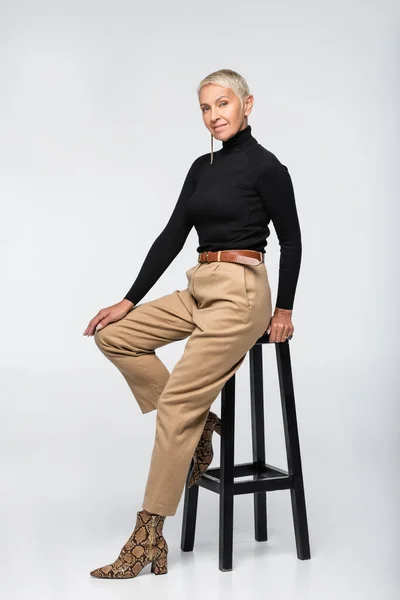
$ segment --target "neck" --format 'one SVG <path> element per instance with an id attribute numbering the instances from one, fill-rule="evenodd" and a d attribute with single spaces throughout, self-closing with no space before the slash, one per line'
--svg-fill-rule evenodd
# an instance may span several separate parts
<path id="1" fill-rule="evenodd" d="M 255 138 L 251 135 L 251 126 L 247 125 L 245 128 L 238 131 L 232 136 L 226 140 L 222 142 L 222 149 L 228 151 L 234 150 L 241 149 L 252 143 L 256 142 Z"/>

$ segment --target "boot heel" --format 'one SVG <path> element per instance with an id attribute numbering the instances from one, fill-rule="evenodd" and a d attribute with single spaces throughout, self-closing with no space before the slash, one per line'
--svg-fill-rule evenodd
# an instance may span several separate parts
<path id="1" fill-rule="evenodd" d="M 168 571 L 167 558 L 167 554 L 164 550 L 157 558 L 152 561 L 151 572 L 155 574 L 155 575 L 166 574 Z"/>

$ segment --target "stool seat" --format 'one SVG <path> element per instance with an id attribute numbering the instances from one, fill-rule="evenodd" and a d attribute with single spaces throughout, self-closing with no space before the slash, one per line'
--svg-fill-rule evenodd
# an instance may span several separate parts
<path id="1" fill-rule="evenodd" d="M 199 488 L 202 487 L 219 494 L 219 570 L 231 572 L 233 555 L 233 518 L 234 496 L 241 494 L 253 494 L 254 502 L 254 532 L 256 541 L 267 541 L 267 517 L 266 492 L 287 489 L 291 491 L 292 511 L 296 543 L 297 557 L 302 560 L 310 559 L 310 548 L 301 460 L 289 345 L 289 340 L 277 343 L 269 342 L 269 334 L 263 334 L 249 351 L 251 420 L 253 461 L 234 465 L 235 383 L 235 374 L 228 379 L 221 391 L 221 439 L 220 466 L 207 469 L 192 487 L 188 486 L 193 460 L 189 470 L 185 488 L 181 541 L 181 551 L 193 551 L 194 544 Z M 284 470 L 266 463 L 265 448 L 264 413 L 263 364 L 262 344 L 275 345 L 288 468 Z M 235 479 L 251 475 L 253 480 L 235 481 Z"/>

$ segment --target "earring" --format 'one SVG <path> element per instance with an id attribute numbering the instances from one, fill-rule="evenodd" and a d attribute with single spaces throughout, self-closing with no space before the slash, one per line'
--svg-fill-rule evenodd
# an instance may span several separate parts
<path id="1" fill-rule="evenodd" d="M 213 136 L 211 132 L 211 157 L 210 164 L 212 164 L 213 160 Z"/>

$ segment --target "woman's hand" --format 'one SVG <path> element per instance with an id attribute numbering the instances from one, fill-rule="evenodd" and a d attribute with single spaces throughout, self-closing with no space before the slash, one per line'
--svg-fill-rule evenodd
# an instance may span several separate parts
<path id="1" fill-rule="evenodd" d="M 292 335 L 294 331 L 294 327 L 291 320 L 292 310 L 286 309 L 275 308 L 274 314 L 272 317 L 267 329 L 265 333 L 269 334 L 269 342 L 281 342 L 286 341 L 287 338 Z"/>
<path id="2" fill-rule="evenodd" d="M 96 329 L 104 328 L 108 324 L 122 319 L 130 310 L 134 305 L 131 301 L 124 299 L 118 303 L 100 310 L 90 321 L 83 335 L 92 336 Z"/>

